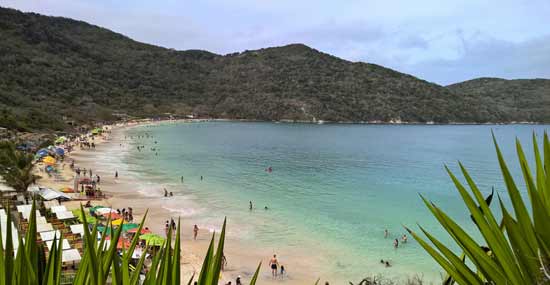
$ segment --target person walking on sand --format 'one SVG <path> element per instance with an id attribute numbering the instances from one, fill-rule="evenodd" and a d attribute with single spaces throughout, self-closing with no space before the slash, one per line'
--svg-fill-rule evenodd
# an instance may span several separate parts
<path id="1" fill-rule="evenodd" d="M 118 171 L 115 171 L 115 179 L 119 178 L 118 177 Z"/>
<path id="2" fill-rule="evenodd" d="M 272 258 L 270 260 L 269 265 L 271 269 L 272 273 L 272 277 L 277 277 L 278 271 L 277 273 L 277 269 L 279 265 L 276 255 L 275 253 Z"/>
<path id="3" fill-rule="evenodd" d="M 195 223 L 193 231 L 194 233 L 194 240 L 198 239 L 197 238 L 198 233 L 199 229 L 197 225 Z"/>
<path id="4" fill-rule="evenodd" d="M 242 285 L 241 280 L 241 276 L 239 275 L 236 279 L 236 285 Z"/>

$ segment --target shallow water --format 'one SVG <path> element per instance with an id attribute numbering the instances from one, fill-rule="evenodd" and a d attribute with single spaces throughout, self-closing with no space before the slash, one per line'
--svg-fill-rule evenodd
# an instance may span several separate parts
<path id="1" fill-rule="evenodd" d="M 192 219 L 203 228 L 218 229 L 224 216 L 228 216 L 230 237 L 249 241 L 253 247 L 271 248 L 275 253 L 283 249 L 316 256 L 320 261 L 319 270 L 330 275 L 354 279 L 377 273 L 400 277 L 419 273 L 429 280 L 438 280 L 440 269 L 412 238 L 395 251 L 392 240 L 404 234 L 403 224 L 417 230 L 417 222 L 447 242 L 451 242 L 424 206 L 418 194 L 420 193 L 444 209 L 469 231 L 474 227 L 444 169 L 444 163 L 456 172 L 458 159 L 464 163 L 482 190 L 488 194 L 493 185 L 500 193 L 503 187 L 491 137 L 493 129 L 515 174 L 520 175 L 515 154 L 514 137 L 519 137 L 527 148 L 531 146 L 531 133 L 536 130 L 540 135 L 549 126 L 533 125 L 502 125 L 418 126 L 384 125 L 337 125 L 208 122 L 141 126 L 127 130 L 128 142 L 127 150 L 116 153 L 126 162 L 127 168 L 119 171 L 139 176 L 145 183 L 136 189 L 146 195 L 161 196 L 164 186 L 177 197 L 166 201 L 164 207 L 187 219 Z M 394 266 L 386 269 L 378 263 L 380 259 L 390 260 Z M 248 211 L 248 201 L 253 201 L 255 209 Z M 384 229 L 388 229 L 392 237 L 384 238 Z M 136 145 L 145 145 L 143 151 L 137 151 Z M 270 173 L 266 171 L 269 166 L 274 170 Z"/>

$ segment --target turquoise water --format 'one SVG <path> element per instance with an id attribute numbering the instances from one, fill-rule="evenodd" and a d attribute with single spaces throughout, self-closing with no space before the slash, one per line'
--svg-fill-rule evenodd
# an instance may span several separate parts
<path id="1" fill-rule="evenodd" d="M 520 175 L 515 154 L 514 137 L 518 137 L 530 148 L 532 131 L 542 133 L 548 126 L 532 125 L 484 126 L 325 125 L 258 123 L 208 122 L 169 124 L 139 127 L 128 130 L 126 135 L 134 137 L 125 159 L 131 170 L 152 179 L 150 185 L 139 190 L 146 194 L 159 195 L 158 182 L 175 192 L 177 199 L 167 201 L 165 207 L 188 219 L 197 220 L 201 227 L 218 228 L 223 216 L 227 216 L 230 224 L 230 236 L 248 241 L 257 246 L 289 251 L 295 250 L 313 255 L 321 255 L 323 270 L 329 270 L 332 274 L 358 280 L 368 274 L 381 272 L 387 275 L 402 276 L 420 272 L 428 279 L 436 279 L 440 270 L 414 240 L 394 251 L 391 239 L 384 239 L 384 229 L 389 229 L 392 239 L 405 233 L 404 224 L 416 230 L 419 223 L 445 241 L 449 240 L 421 202 L 419 192 L 444 209 L 469 231 L 474 227 L 444 169 L 444 163 L 456 171 L 458 159 L 464 163 L 482 190 L 488 194 L 493 185 L 499 193 L 504 190 L 491 137 L 493 129 L 515 174 Z M 381 259 L 389 259 L 394 265 L 388 269 L 384 268 L 377 262 Z M 251 199 L 257 209 L 250 213 L 247 205 Z M 134 147 L 145 144 L 145 149 L 139 153 Z M 150 134 L 154 138 L 138 138 L 134 136 Z M 269 173 L 264 170 L 271 166 L 273 171 Z"/>

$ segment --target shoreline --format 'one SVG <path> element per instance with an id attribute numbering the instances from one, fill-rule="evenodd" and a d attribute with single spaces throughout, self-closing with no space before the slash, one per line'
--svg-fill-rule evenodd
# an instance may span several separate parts
<path id="1" fill-rule="evenodd" d="M 147 178 L 136 180 L 119 172 L 118 180 L 114 178 L 114 173 L 102 168 L 101 164 L 97 159 L 101 153 L 105 154 L 116 150 L 119 144 L 124 144 L 121 138 L 127 130 L 135 127 L 168 123 L 190 122 L 190 120 L 165 120 L 163 121 L 148 121 L 130 124 L 109 125 L 111 132 L 106 139 L 99 137 L 95 139 L 96 149 L 81 149 L 77 147 L 68 156 L 67 160 L 74 159 L 76 167 L 91 169 L 102 178 L 100 187 L 106 198 L 102 200 L 92 200 L 93 206 L 98 204 L 116 208 L 123 208 L 132 207 L 134 211 L 134 221 L 139 223 L 147 209 L 148 213 L 144 224 L 154 232 L 164 236 L 164 222 L 170 218 L 177 218 L 178 214 L 162 206 L 173 197 L 165 198 L 160 191 L 157 195 L 146 195 L 135 190 L 135 184 L 147 182 Z M 309 268 L 310 263 L 296 258 L 285 259 L 285 264 L 291 265 L 292 273 L 283 279 L 273 279 L 267 265 L 273 252 L 252 247 L 243 241 L 227 236 L 225 250 L 228 261 L 228 266 L 222 275 L 220 282 L 234 281 L 239 274 L 245 283 L 251 278 L 260 261 L 262 262 L 259 278 L 260 284 L 286 284 L 293 285 L 314 283 L 319 277 L 312 273 L 317 271 Z M 213 233 L 207 229 L 201 229 L 195 242 L 192 236 L 192 228 L 194 224 L 189 218 L 181 217 L 182 235 L 182 257 L 181 268 L 182 278 L 186 283 L 193 274 L 198 274 L 202 265 L 202 261 L 206 252 Z M 70 169 L 64 167 L 62 171 L 64 177 L 69 176 L 64 182 L 56 181 L 46 177 L 40 180 L 39 184 L 49 187 L 56 188 L 70 184 L 74 175 Z M 69 208 L 78 208 L 81 201 L 63 202 Z M 231 231 L 232 225 L 229 219 L 228 224 L 228 231 Z M 118 161 L 119 166 L 123 167 L 124 161 Z M 220 217 L 219 228 L 223 222 L 223 217 Z M 337 283 L 335 279 L 331 279 L 331 284 Z M 209 205 L 201 205 L 207 209 Z"/>

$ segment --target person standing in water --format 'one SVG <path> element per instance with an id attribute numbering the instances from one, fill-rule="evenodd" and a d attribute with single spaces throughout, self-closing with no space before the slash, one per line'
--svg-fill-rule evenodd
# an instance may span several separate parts
<path id="1" fill-rule="evenodd" d="M 394 240 L 394 247 L 396 250 L 399 246 L 399 242 L 397 238 Z"/>
<path id="2" fill-rule="evenodd" d="M 193 231 L 194 233 L 194 240 L 198 239 L 197 238 L 198 233 L 199 229 L 197 225 L 195 223 Z"/>
<path id="3" fill-rule="evenodd" d="M 183 183 L 184 178 L 185 177 L 181 176 L 181 183 Z"/>
<path id="4" fill-rule="evenodd" d="M 201 182 L 203 180 L 203 176 L 201 174 L 200 178 Z"/>
<path id="5" fill-rule="evenodd" d="M 119 178 L 118 177 L 118 171 L 115 171 L 115 179 Z"/>
<path id="6" fill-rule="evenodd" d="M 277 273 L 277 269 L 279 265 L 276 255 L 275 253 L 272 258 L 270 260 L 269 265 L 272 271 L 272 275 L 273 277 L 277 277 L 278 271 Z"/>
<path id="7" fill-rule="evenodd" d="M 249 201 L 249 210 L 252 211 L 253 209 L 253 205 L 252 201 Z"/>
<path id="8" fill-rule="evenodd" d="M 388 238 L 389 234 L 389 232 L 386 228 L 384 231 L 384 238 Z"/>

